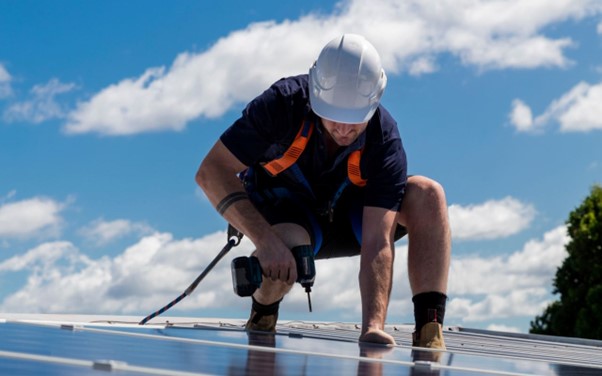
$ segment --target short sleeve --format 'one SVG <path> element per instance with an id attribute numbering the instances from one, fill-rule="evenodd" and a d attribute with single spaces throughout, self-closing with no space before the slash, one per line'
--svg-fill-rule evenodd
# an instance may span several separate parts
<path id="1" fill-rule="evenodd" d="M 244 164 L 249 166 L 261 161 L 270 155 L 270 150 L 287 146 L 294 137 L 297 128 L 307 109 L 307 101 L 303 84 L 303 76 L 280 80 L 249 103 L 242 112 L 241 116 L 221 135 L 220 139 L 229 150 Z"/>

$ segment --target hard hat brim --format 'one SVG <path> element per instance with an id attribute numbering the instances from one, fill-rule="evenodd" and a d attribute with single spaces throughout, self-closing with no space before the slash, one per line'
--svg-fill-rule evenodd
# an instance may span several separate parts
<path id="1" fill-rule="evenodd" d="M 347 109 L 333 106 L 314 95 L 310 91 L 310 104 L 312 111 L 322 118 L 339 123 L 354 124 L 358 124 L 368 122 L 374 114 L 378 106 L 378 103 L 361 108 Z"/>

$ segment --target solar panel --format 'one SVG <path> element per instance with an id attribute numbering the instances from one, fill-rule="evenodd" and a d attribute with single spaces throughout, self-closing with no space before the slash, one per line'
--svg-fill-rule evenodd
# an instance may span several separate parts
<path id="1" fill-rule="evenodd" d="M 97 320 L 93 317 L 80 317 L 76 320 L 59 319 L 42 315 L 21 318 L 12 316 L 0 324 L 0 375 L 104 375 L 108 372 L 124 375 L 196 375 L 200 374 L 223 375 L 448 375 L 591 375 L 602 374 L 602 342 L 541 336 L 521 335 L 447 327 L 444 333 L 448 350 L 442 354 L 437 362 L 431 361 L 435 353 L 411 347 L 412 325 L 388 325 L 386 329 L 397 340 L 397 346 L 391 347 L 358 344 L 359 326 L 347 323 L 334 323 L 282 322 L 275 335 L 244 332 L 242 320 L 197 319 L 187 322 L 183 319 L 173 318 L 152 321 L 150 325 L 140 326 L 136 321 L 121 317 Z"/>

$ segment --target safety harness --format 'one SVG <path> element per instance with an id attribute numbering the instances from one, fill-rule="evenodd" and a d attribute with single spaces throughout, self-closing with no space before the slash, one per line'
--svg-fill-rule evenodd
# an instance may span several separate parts
<path id="1" fill-rule="evenodd" d="M 296 164 L 296 162 L 305 149 L 314 129 L 314 123 L 308 120 L 304 120 L 294 140 L 287 150 L 279 157 L 271 161 L 263 163 L 262 167 L 273 176 L 276 176 L 285 170 Z M 364 148 L 354 151 L 348 156 L 347 165 L 347 177 L 350 182 L 357 186 L 362 187 L 366 185 L 367 181 L 361 177 L 360 164 L 361 156 Z"/>
<path id="2" fill-rule="evenodd" d="M 302 184 L 311 195 L 315 197 L 309 183 L 298 166 L 296 162 L 305 149 L 315 127 L 312 121 L 306 119 L 302 123 L 300 128 L 293 142 L 281 156 L 273 160 L 261 164 L 264 169 L 272 176 L 276 176 L 288 169 L 297 181 Z M 360 187 L 364 187 L 368 180 L 361 178 L 360 164 L 361 156 L 363 152 L 363 147 L 350 153 L 347 159 L 347 176 L 335 193 L 333 197 L 329 202 L 325 212 L 332 222 L 333 211 L 337 201 L 345 189 L 350 183 Z"/>

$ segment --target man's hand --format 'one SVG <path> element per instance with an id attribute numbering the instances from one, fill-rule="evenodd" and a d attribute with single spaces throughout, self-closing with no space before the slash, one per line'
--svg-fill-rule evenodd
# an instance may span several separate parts
<path id="1" fill-rule="evenodd" d="M 297 278 L 296 262 L 290 249 L 281 242 L 276 242 L 277 244 L 270 244 L 269 246 L 258 248 L 254 254 L 258 259 L 265 277 L 270 279 L 273 281 L 281 281 L 290 285 L 294 284 Z"/>
<path id="2" fill-rule="evenodd" d="M 390 345 L 395 345 L 396 343 L 393 337 L 384 331 L 379 329 L 368 329 L 360 335 L 359 340 L 361 342 L 365 342 L 381 344 Z"/>

